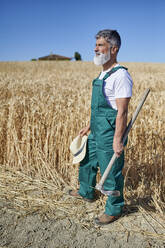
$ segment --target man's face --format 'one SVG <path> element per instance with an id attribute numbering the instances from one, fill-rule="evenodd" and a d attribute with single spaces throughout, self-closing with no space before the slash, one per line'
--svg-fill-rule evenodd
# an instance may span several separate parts
<path id="1" fill-rule="evenodd" d="M 94 57 L 94 64 L 99 65 L 103 65 L 107 63 L 110 59 L 111 58 L 110 51 L 110 45 L 102 36 L 100 39 L 99 37 L 96 41 L 95 53 L 96 55 Z"/>
<path id="2" fill-rule="evenodd" d="M 94 50 L 96 54 L 96 56 L 100 54 L 100 53 L 105 54 L 107 54 L 108 53 L 110 48 L 110 44 L 102 37 L 101 37 L 97 39 L 96 42 L 95 50 Z"/>

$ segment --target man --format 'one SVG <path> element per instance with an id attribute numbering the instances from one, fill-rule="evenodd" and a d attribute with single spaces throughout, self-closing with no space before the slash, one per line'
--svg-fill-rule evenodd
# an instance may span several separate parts
<path id="1" fill-rule="evenodd" d="M 112 167 L 110 172 L 104 184 L 104 190 L 116 190 L 120 191 L 120 196 L 108 196 L 105 208 L 105 212 L 98 218 L 95 219 L 96 224 L 101 225 L 108 224 L 118 219 L 121 214 L 124 203 L 123 194 L 123 187 L 124 181 L 122 173 L 122 169 L 124 165 L 124 155 L 122 139 L 127 123 L 128 104 L 132 95 L 132 80 L 126 68 L 121 66 L 117 62 L 117 55 L 121 45 L 121 40 L 117 30 L 100 30 L 96 36 L 96 42 L 94 62 L 97 65 L 102 65 L 103 70 L 102 71 L 98 78 L 93 81 L 92 97 L 91 106 L 91 120 L 87 127 L 80 130 L 79 135 L 83 136 L 87 134 L 91 131 L 88 137 L 86 155 L 84 159 L 80 162 L 79 177 L 80 186 L 79 190 L 70 190 L 69 195 L 76 197 L 81 197 L 85 200 L 92 202 L 94 199 L 94 188 L 96 184 L 96 176 L 99 165 L 101 174 L 103 174 L 114 152 L 118 158 L 117 159 Z"/>

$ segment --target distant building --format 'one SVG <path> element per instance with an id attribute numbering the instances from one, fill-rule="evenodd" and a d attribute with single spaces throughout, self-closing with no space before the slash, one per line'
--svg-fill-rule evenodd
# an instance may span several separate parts
<path id="1" fill-rule="evenodd" d="M 60 60 L 70 61 L 72 58 L 59 55 L 54 54 L 50 54 L 50 55 L 42 57 L 39 57 L 38 60 L 57 60 L 55 61 Z"/>

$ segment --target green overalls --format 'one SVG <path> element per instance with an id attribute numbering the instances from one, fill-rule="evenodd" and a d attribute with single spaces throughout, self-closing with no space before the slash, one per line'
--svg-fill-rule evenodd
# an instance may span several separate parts
<path id="1" fill-rule="evenodd" d="M 80 162 L 79 175 L 79 179 L 80 185 L 79 194 L 83 197 L 87 198 L 92 199 L 94 198 L 94 194 L 96 182 L 96 176 L 99 165 L 101 174 L 102 176 L 114 152 L 113 149 L 113 139 L 115 131 L 115 126 L 117 111 L 108 104 L 103 92 L 103 84 L 106 79 L 113 73 L 119 69 L 125 67 L 119 66 L 114 68 L 104 76 L 105 77 L 101 80 L 97 77 L 93 82 L 92 96 L 91 107 L 91 120 L 90 127 L 91 131 L 88 137 L 87 145 L 87 149 L 85 158 Z M 105 208 L 105 213 L 109 215 L 115 216 L 121 214 L 123 205 L 124 205 L 123 192 L 124 179 L 122 173 L 122 169 L 124 165 L 124 151 L 119 158 L 115 162 L 112 167 L 110 172 L 104 184 L 104 190 L 120 190 L 120 196 L 108 196 Z"/>

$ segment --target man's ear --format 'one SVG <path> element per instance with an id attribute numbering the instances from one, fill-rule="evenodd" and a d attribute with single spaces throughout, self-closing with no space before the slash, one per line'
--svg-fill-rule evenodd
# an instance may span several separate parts
<path id="1" fill-rule="evenodd" d="M 111 54 L 113 55 L 117 54 L 118 50 L 118 47 L 114 46 L 111 48 Z"/>

